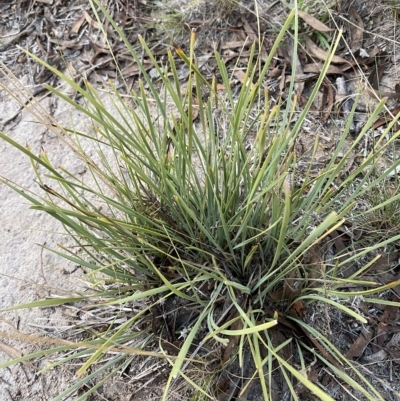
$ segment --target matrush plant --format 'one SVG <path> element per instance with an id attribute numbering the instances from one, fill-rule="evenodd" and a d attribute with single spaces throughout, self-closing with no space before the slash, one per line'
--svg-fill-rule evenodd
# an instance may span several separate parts
<path id="1" fill-rule="evenodd" d="M 86 299 L 97 306 L 114 306 L 115 321 L 94 337 L 78 343 L 64 341 L 54 347 L 4 363 L 0 367 L 54 353 L 61 353 L 62 357 L 46 369 L 73 361 L 80 364 L 75 385 L 55 398 L 60 401 L 97 377 L 97 383 L 77 399 L 84 399 L 137 358 L 144 355 L 165 360 L 171 365 L 162 400 L 168 400 L 172 390 L 183 383 L 192 388 L 191 399 L 243 399 L 257 388 L 264 400 L 286 399 L 286 393 L 299 400 L 300 389 L 322 400 L 334 399 L 311 378 L 312 367 L 324 366 L 349 392 L 371 400 L 383 400 L 382 396 L 328 338 L 325 331 L 305 318 L 301 311 L 318 303 L 365 324 L 366 318 L 345 301 L 358 296 L 368 297 L 399 284 L 395 282 L 382 286 L 356 279 L 365 266 L 360 263 L 356 272 L 346 279 L 342 274 L 343 268 L 356 261 L 370 262 L 380 248 L 400 238 L 398 234 L 379 243 L 328 259 L 310 257 L 344 222 L 369 213 L 355 210 L 356 200 L 381 184 L 400 162 L 376 176 L 373 167 L 381 155 L 399 137 L 397 133 L 384 142 L 379 140 L 353 171 L 341 176 L 344 164 L 385 105 L 380 103 L 348 150 L 343 149 L 348 137 L 352 114 L 335 150 L 324 168 L 316 176 L 311 174 L 311 166 L 299 175 L 294 145 L 325 75 L 340 38 L 339 33 L 306 106 L 294 117 L 297 97 L 289 96 L 284 103 L 273 104 L 263 83 L 273 56 L 294 21 L 294 43 L 297 44 L 297 12 L 295 8 L 289 15 L 266 61 L 260 62 L 253 46 L 240 92 L 234 95 L 227 68 L 217 52 L 218 77 L 211 83 L 203 76 L 196 63 L 193 33 L 189 55 L 176 48 L 176 54 L 191 70 L 183 92 L 173 54 L 169 52 L 167 65 L 160 66 L 144 41 L 140 39 L 144 51 L 151 60 L 162 84 L 156 86 L 143 67 L 138 91 L 132 93 L 129 105 L 114 89 L 115 112 L 110 112 L 90 83 L 83 89 L 67 76 L 31 55 L 79 93 L 84 101 L 74 101 L 57 89 L 47 88 L 92 120 L 96 134 L 66 130 L 54 123 L 51 128 L 63 136 L 91 173 L 90 184 L 53 165 L 44 151 L 37 155 L 1 132 L 1 138 L 14 146 L 32 160 L 43 195 L 30 193 L 2 177 L 4 182 L 31 202 L 33 209 L 45 212 L 61 222 L 81 251 L 73 252 L 65 248 L 53 252 L 92 271 L 96 290 L 86 295 L 44 300 L 10 309 L 60 305 Z M 134 61 L 141 66 L 139 57 L 98 0 L 94 2 L 122 38 Z M 375 205 L 375 211 L 399 200 L 400 194 Z M 88 142 L 98 151 L 97 158 L 90 157 L 84 150 Z M 366 290 L 350 291 L 349 284 Z M 387 128 L 388 133 L 396 122 L 396 117 Z M 293 93 L 294 75 L 288 92 Z"/>

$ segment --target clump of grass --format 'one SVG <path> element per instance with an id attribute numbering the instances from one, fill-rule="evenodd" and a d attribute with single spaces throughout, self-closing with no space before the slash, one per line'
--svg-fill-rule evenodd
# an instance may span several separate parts
<path id="1" fill-rule="evenodd" d="M 316 178 L 307 169 L 298 185 L 294 145 L 329 64 L 328 59 L 306 106 L 295 119 L 296 97 L 289 97 L 285 104 L 272 102 L 262 84 L 273 56 L 293 21 L 297 24 L 297 14 L 292 10 L 264 64 L 260 63 L 253 46 L 244 80 L 239 93 L 234 95 L 227 69 L 219 54 L 215 53 L 220 83 L 225 91 L 224 97 L 217 90 L 217 80 L 207 82 L 195 63 L 193 34 L 189 55 L 178 49 L 176 54 L 191 70 L 183 91 L 173 54 L 169 53 L 167 66 L 160 66 L 143 40 L 141 44 L 161 79 L 161 91 L 142 67 L 139 91 L 132 93 L 133 106 L 129 106 L 115 89 L 115 112 L 109 110 L 93 87 L 81 88 L 62 73 L 42 62 L 83 97 L 85 104 L 75 102 L 53 87 L 48 89 L 88 116 L 96 127 L 96 135 L 61 129 L 73 150 L 85 163 L 93 178 L 90 185 L 54 166 L 45 152 L 36 155 L 4 134 L 0 136 L 31 158 L 45 196 L 33 195 L 4 179 L 4 181 L 32 203 L 32 208 L 46 212 L 61 222 L 80 248 L 78 255 L 66 249 L 53 251 L 105 277 L 103 284 L 97 283 L 98 292 L 87 296 L 109 306 L 121 306 L 115 321 L 93 339 L 74 344 L 64 343 L 58 347 L 0 365 L 4 366 L 51 352 L 64 352 L 79 348 L 53 365 L 86 358 L 79 369 L 76 385 L 59 395 L 56 400 L 71 394 L 98 375 L 103 378 L 79 399 L 86 397 L 139 355 L 165 359 L 172 365 L 163 396 L 166 400 L 170 391 L 180 377 L 194 389 L 193 399 L 221 399 L 222 395 L 243 397 L 256 383 L 264 400 L 274 399 L 273 382 L 278 376 L 283 388 L 297 398 L 295 386 L 299 383 L 323 400 L 333 399 L 307 376 L 307 368 L 316 363 L 323 365 L 352 390 L 371 400 L 383 398 L 328 338 L 302 318 L 299 308 L 321 302 L 364 323 L 367 319 L 337 299 L 371 294 L 383 290 L 374 283 L 360 283 L 367 291 L 350 292 L 340 270 L 350 262 L 399 239 L 397 235 L 327 264 L 325 260 L 312 258 L 312 267 L 304 262 L 326 238 L 348 218 L 354 218 L 355 201 L 381 184 L 399 162 L 376 177 L 371 176 L 372 166 L 400 134 L 395 134 L 386 142 L 378 143 L 353 172 L 338 180 L 347 159 L 384 106 L 381 102 L 347 152 L 342 151 L 349 135 L 350 118 L 334 154 Z M 65 304 L 86 298 L 72 297 L 42 301 L 13 308 Z M 136 63 L 141 66 L 140 59 L 100 3 L 95 2 L 124 41 Z M 82 142 L 90 142 L 98 152 L 97 162 L 83 150 Z M 398 200 L 398 194 L 384 204 L 377 202 L 376 210 Z M 117 320 L 124 309 L 131 311 L 123 321 Z M 108 352 L 112 355 L 99 368 L 97 364 Z M 234 387 L 225 384 L 241 373 Z M 350 282 L 357 284 L 357 274 L 353 274 Z M 340 36 L 329 54 L 332 58 Z M 47 172 L 40 175 L 38 166 Z M 387 130 L 397 122 L 394 118 Z"/>
<path id="2" fill-rule="evenodd" d="M 398 233 L 400 228 L 400 213 L 398 201 L 392 201 L 398 192 L 398 183 L 387 178 L 381 186 L 373 189 L 365 193 L 359 207 L 369 211 L 367 215 L 362 215 L 354 222 L 356 226 L 361 232 L 367 246 L 377 241 L 379 242 L 389 237 Z"/>

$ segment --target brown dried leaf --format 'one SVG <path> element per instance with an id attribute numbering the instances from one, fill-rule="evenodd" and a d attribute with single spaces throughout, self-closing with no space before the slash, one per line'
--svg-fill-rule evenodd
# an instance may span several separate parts
<path id="1" fill-rule="evenodd" d="M 385 323 L 381 322 L 375 328 L 374 342 L 378 347 L 377 349 L 375 345 L 375 350 L 377 351 L 383 347 L 385 342 L 385 338 L 387 334 L 387 326 Z"/>
<path id="2" fill-rule="evenodd" d="M 385 70 L 387 66 L 387 62 L 382 62 L 377 68 L 373 68 L 368 78 L 368 81 L 373 89 L 378 90 L 379 90 L 379 83 Z"/>
<path id="3" fill-rule="evenodd" d="M 240 339 L 239 335 L 235 336 L 231 336 L 229 337 L 229 341 L 224 351 L 223 357 L 222 360 L 222 364 L 225 364 L 236 352 L 237 347 Z M 240 319 L 236 321 L 231 326 L 232 330 L 241 330 L 243 327 L 243 323 L 241 319 Z"/>
<path id="4" fill-rule="evenodd" d="M 354 8 L 350 8 L 349 13 L 350 21 L 352 22 L 349 27 L 351 40 L 350 47 L 350 48 L 353 52 L 361 48 L 363 43 L 364 24 L 361 18 Z"/>
<path id="5" fill-rule="evenodd" d="M 180 350 L 183 343 L 182 341 L 169 342 L 165 340 L 161 339 L 161 345 L 163 349 L 163 350 L 167 351 L 169 355 L 177 356 L 178 355 Z"/>
<path id="6" fill-rule="evenodd" d="M 235 69 L 233 73 L 234 76 L 243 84 L 244 84 L 246 75 L 244 71 L 239 69 Z"/>
<path id="7" fill-rule="evenodd" d="M 101 29 L 101 25 L 88 14 L 87 11 L 84 11 L 84 14 L 83 14 L 86 20 L 89 24 L 92 27 L 96 29 Z"/>
<path id="8" fill-rule="evenodd" d="M 381 349 L 381 350 L 370 355 L 367 355 L 361 358 L 360 361 L 361 362 L 371 364 L 376 364 L 383 361 L 388 357 L 388 353 L 385 349 Z"/>
<path id="9" fill-rule="evenodd" d="M 373 263 L 368 269 L 363 272 L 363 276 L 364 275 L 368 272 L 369 274 L 374 273 L 381 273 L 386 270 L 390 267 L 392 263 L 398 261 L 400 257 L 400 253 L 398 252 L 394 252 L 396 253 L 386 254 L 382 254 L 380 258 Z M 400 108 L 399 111 L 400 113 Z M 388 280 L 391 281 L 393 280 Z"/>
<path id="10" fill-rule="evenodd" d="M 124 78 L 135 75 L 139 74 L 140 70 L 141 71 L 139 66 L 138 65 L 134 63 L 135 64 L 132 64 L 123 69 L 122 72 L 121 72 Z M 143 67 L 146 71 L 152 68 L 153 66 L 153 64 L 148 60 L 144 60 L 142 64 Z"/>
<path id="11" fill-rule="evenodd" d="M 304 309 L 304 303 L 300 300 L 297 301 L 293 303 L 292 307 L 296 312 L 299 316 L 300 315 L 303 313 Z"/>
<path id="12" fill-rule="evenodd" d="M 398 314 L 399 306 L 391 305 L 386 305 L 385 308 L 384 312 L 380 318 L 379 321 L 385 324 L 388 324 L 389 322 L 393 322 L 398 320 Z M 399 299 L 395 297 L 395 298 L 391 300 L 398 303 Z"/>
<path id="13" fill-rule="evenodd" d="M 324 89 L 323 98 L 321 106 L 321 110 L 320 110 L 323 122 L 325 123 L 327 121 L 330 116 L 333 107 L 334 101 L 334 95 L 332 85 L 329 80 L 325 77 L 324 80 Z"/>
<path id="14" fill-rule="evenodd" d="M 246 34 L 248 38 L 251 42 L 258 42 L 258 37 L 256 33 L 252 28 L 247 20 L 247 19 L 242 16 L 241 18 L 243 23 L 243 27 Z"/>
<path id="15" fill-rule="evenodd" d="M 399 113 L 400 113 L 400 106 L 393 109 L 391 110 L 387 113 L 381 118 L 377 120 L 374 124 L 373 128 L 375 129 L 389 122 Z"/>
<path id="16" fill-rule="evenodd" d="M 282 68 L 278 67 L 276 67 L 274 68 L 268 72 L 268 77 L 274 78 L 281 77 L 282 73 Z"/>
<path id="17" fill-rule="evenodd" d="M 75 23 L 71 29 L 68 36 L 72 39 L 73 38 L 77 36 L 80 29 L 85 20 L 86 20 L 85 15 L 82 15 Z"/>
<path id="18" fill-rule="evenodd" d="M 273 292 L 271 292 L 269 293 L 269 297 L 274 301 L 279 302 L 277 301 L 282 301 L 283 297 L 283 291 L 284 293 L 283 287 Z"/>
<path id="19" fill-rule="evenodd" d="M 10 358 L 15 359 L 19 358 L 23 356 L 23 353 L 15 348 L 4 343 L 0 342 L 0 350 L 7 354 Z M 24 361 L 23 364 L 28 367 L 36 370 L 37 368 L 32 363 L 28 361 Z"/>
<path id="20" fill-rule="evenodd" d="M 192 121 L 196 120 L 199 114 L 199 103 L 197 98 L 193 97 L 192 100 L 192 106 L 193 104 L 192 111 Z"/>
<path id="21" fill-rule="evenodd" d="M 321 49 L 306 35 L 303 36 L 303 37 L 306 43 L 307 49 L 311 56 L 312 56 L 322 61 L 326 61 L 329 55 L 329 53 Z M 332 62 L 338 64 L 349 64 L 349 61 L 339 56 L 334 55 L 332 58 Z"/>
<path id="22" fill-rule="evenodd" d="M 303 66 L 303 72 L 306 73 L 320 73 L 322 69 L 323 65 L 319 63 L 311 63 Z M 336 66 L 332 65 L 331 64 L 328 68 L 326 75 L 332 74 L 339 75 L 345 75 L 345 74 L 341 69 Z"/>
<path id="23" fill-rule="evenodd" d="M 352 345 L 349 350 L 346 354 L 347 359 L 359 358 L 363 353 L 365 349 L 370 342 L 372 338 L 373 334 L 373 330 L 371 328 L 368 332 L 366 329 L 362 328 L 362 329 L 359 336 L 355 342 Z"/>
<path id="24" fill-rule="evenodd" d="M 221 44 L 221 48 L 222 50 L 231 49 L 243 48 L 245 46 L 249 46 L 253 43 L 251 40 L 247 40 L 247 42 L 243 42 L 242 40 L 238 41 L 234 41 L 224 42 L 225 43 Z"/>
<path id="25" fill-rule="evenodd" d="M 329 28 L 323 23 L 314 17 L 303 11 L 299 10 L 298 11 L 298 15 L 309 25 L 313 28 L 318 31 L 325 32 L 330 32 L 334 30 L 330 28 Z"/>
<path id="26" fill-rule="evenodd" d="M 301 327 L 301 328 L 303 332 L 311 343 L 312 343 L 315 348 L 317 348 L 321 355 L 326 359 L 333 365 L 338 369 L 341 371 L 343 371 L 342 367 L 332 355 L 328 352 L 326 350 L 315 337 L 308 332 L 305 328 Z"/>
<path id="27" fill-rule="evenodd" d="M 386 349 L 389 353 L 392 359 L 392 361 L 397 362 L 395 363 L 400 364 L 400 333 L 395 333 L 392 338 L 386 345 Z"/>

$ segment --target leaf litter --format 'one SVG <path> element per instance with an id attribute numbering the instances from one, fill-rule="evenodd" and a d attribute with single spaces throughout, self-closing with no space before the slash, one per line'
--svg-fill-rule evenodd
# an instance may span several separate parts
<path id="1" fill-rule="evenodd" d="M 91 12 L 80 1 L 66 2 L 30 2 L 26 9 L 5 4 L 0 10 L 0 16 L 6 22 L 19 12 L 22 16 L 20 27 L 15 35 L 3 39 L 0 48 L 4 65 L 12 65 L 16 53 L 21 61 L 13 69 L 17 76 L 25 75 L 25 56 L 17 44 L 25 48 L 36 46 L 40 55 L 52 66 L 58 68 L 67 60 L 73 68 L 73 78 L 83 85 L 88 81 L 101 85 L 109 79 L 117 79 L 117 66 L 123 78 L 134 86 L 140 75 L 140 67 L 129 59 L 125 48 L 106 20 L 101 27 Z M 315 121 L 310 129 L 322 131 L 322 155 L 311 158 L 306 151 L 315 138 L 307 133 L 299 140 L 300 145 L 295 147 L 300 161 L 320 161 L 321 167 L 316 166 L 316 173 L 327 160 L 329 153 L 334 148 L 334 139 L 329 137 L 330 132 L 323 127 L 340 115 L 342 107 L 350 102 L 354 93 L 348 88 L 343 92 L 338 92 L 335 79 L 342 76 L 345 81 L 362 82 L 367 77 L 365 97 L 385 97 L 393 101 L 400 99 L 400 92 L 397 82 L 393 91 L 380 89 L 383 76 L 391 66 L 388 53 L 375 46 L 366 50 L 364 15 L 352 5 L 347 8 L 348 37 L 345 44 L 333 58 L 323 85 L 319 104 L 315 104 Z M 206 76 L 215 77 L 216 71 L 213 49 L 219 50 L 232 75 L 231 85 L 238 87 L 244 83 L 243 68 L 248 60 L 251 43 L 262 43 L 261 59 L 269 53 L 274 38 L 259 31 L 253 13 L 232 15 L 225 28 L 214 28 L 215 20 L 194 14 L 181 23 L 184 31 L 186 26 L 198 29 L 199 67 Z M 328 53 L 316 43 L 315 31 L 323 32 L 332 40 L 338 27 L 331 19 L 325 23 L 301 10 L 298 14 L 307 26 L 302 37 L 303 45 L 298 48 L 296 71 L 291 71 L 293 45 L 278 50 L 268 76 L 272 79 L 266 84 L 275 102 L 285 99 L 291 74 L 295 74 L 297 97 L 306 103 L 308 90 L 316 80 Z M 342 322 L 345 318 L 341 315 L 335 323 L 343 338 L 345 327 L 354 326 L 345 334 L 348 358 L 362 361 L 366 358 L 371 361 L 374 355 L 385 351 L 383 360 L 400 364 L 399 309 L 394 305 L 383 306 L 370 301 L 361 299 L 359 306 L 369 318 L 368 327 L 356 326 L 353 321 Z M 173 45 L 158 45 L 160 33 L 148 27 L 153 18 L 144 0 L 132 2 L 109 2 L 107 7 L 127 35 L 132 46 L 140 51 L 137 40 L 138 35 L 144 36 L 153 47 L 158 61 L 162 62 Z M 186 314 L 166 305 L 168 316 L 160 326 L 159 317 L 166 313 L 159 308 L 152 311 L 154 330 L 166 330 L 168 334 L 162 337 L 162 346 L 174 355 L 182 342 L 175 334 L 191 324 Z M 340 370 L 339 366 L 312 335 L 281 315 L 277 329 L 271 330 L 272 342 L 283 343 L 286 331 L 302 339 Z M 398 264 L 399 254 L 394 252 L 380 258 L 364 273 L 365 279 L 375 281 L 378 275 L 381 285 L 399 280 Z M 326 262 L 326 252 L 329 247 L 337 254 L 350 251 L 353 238 L 337 232 L 331 235 L 324 247 L 311 253 L 309 264 L 320 269 Z M 231 370 L 219 385 L 221 392 L 220 401 L 234 398 L 245 385 L 237 381 L 231 386 L 231 378 L 239 374 L 239 366 Z M 311 314 L 325 316 L 330 310 L 306 307 L 302 302 L 293 304 L 291 311 L 292 317 L 301 318 Z M 307 371 L 308 377 L 326 388 L 335 387 L 333 379 L 317 372 L 315 362 L 310 362 Z M 284 297 L 295 298 L 297 291 L 287 281 L 283 288 L 270 297 L 278 303 Z M 374 130 L 386 124 L 400 111 L 396 105 L 375 121 Z M 52 75 L 44 69 L 37 69 L 31 80 L 37 84 L 52 82 Z M 238 337 L 233 336 L 221 358 L 225 362 L 238 346 Z M 0 349 L 12 357 L 21 356 L 20 351 L 2 342 Z M 276 376 L 272 385 L 278 393 L 284 394 L 284 380 Z M 398 302 L 400 298 L 399 290 L 395 288 L 385 295 L 388 301 Z M 178 71 L 180 80 L 185 81 L 189 72 L 182 62 Z M 288 344 L 279 352 L 288 360 L 293 351 Z M 56 20 L 68 15 L 69 27 L 60 26 Z M 141 62 L 149 72 L 152 67 L 151 61 L 143 56 Z M 285 10 L 282 5 L 271 2 L 271 10 Z M 211 28 L 215 40 L 207 40 L 206 28 Z M 313 400 L 313 395 L 299 388 L 297 392 Z M 353 165 L 346 166 L 347 170 L 355 168 L 358 155 L 354 154 Z M 269 18 L 261 15 L 267 25 L 274 25 Z M 107 33 L 109 43 L 105 43 L 101 30 Z M 246 366 L 248 375 L 254 367 Z M 232 330 L 241 328 L 233 323 Z M 274 312 L 272 308 L 268 313 L 271 318 Z M 358 125 L 356 133 L 363 127 Z M 351 265 L 347 275 L 351 275 Z M 225 91 L 221 85 L 218 90 Z M 342 10 L 347 7 L 341 4 Z"/>

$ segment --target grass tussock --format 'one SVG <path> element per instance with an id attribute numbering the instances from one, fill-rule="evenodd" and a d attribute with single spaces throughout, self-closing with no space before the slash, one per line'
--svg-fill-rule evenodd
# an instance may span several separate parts
<path id="1" fill-rule="evenodd" d="M 32 203 L 32 208 L 42 211 L 59 220 L 79 248 L 78 254 L 67 249 L 53 250 L 69 260 L 91 270 L 96 279 L 93 293 L 83 296 L 40 301 L 23 307 L 58 305 L 86 299 L 110 309 L 116 318 L 83 342 L 58 344 L 51 349 L 1 365 L 7 365 L 50 353 L 65 353 L 54 365 L 84 360 L 77 371 L 77 384 L 55 398 L 59 401 L 96 377 L 102 378 L 79 399 L 83 399 L 141 355 L 166 360 L 170 366 L 163 399 L 184 384 L 192 388 L 192 399 L 228 399 L 258 392 L 264 400 L 275 400 L 286 392 L 296 398 L 300 385 L 323 401 L 333 399 L 307 375 L 315 364 L 323 366 L 352 392 L 370 400 L 384 399 L 326 335 L 325 327 L 320 329 L 306 319 L 302 311 L 316 304 L 335 309 L 341 315 L 365 324 L 366 318 L 347 301 L 357 296 L 367 297 L 397 285 L 391 282 L 383 286 L 358 279 L 365 266 L 361 265 L 349 277 L 342 271 L 356 260 L 370 260 L 382 247 L 400 239 L 395 232 L 389 239 L 381 238 L 369 246 L 326 259 L 322 250 L 343 225 L 369 218 L 371 209 L 356 209 L 358 199 L 368 197 L 398 168 L 399 161 L 377 175 L 372 175 L 374 165 L 398 137 L 399 132 L 383 142 L 379 140 L 353 171 L 342 176 L 343 166 L 385 105 L 382 100 L 348 150 L 349 129 L 355 106 L 336 148 L 326 166 L 315 176 L 311 167 L 298 171 L 295 143 L 325 75 L 340 37 L 336 40 L 307 104 L 299 113 L 296 96 L 288 97 L 285 102 L 274 103 L 262 85 L 273 56 L 290 28 L 298 26 L 298 17 L 294 9 L 282 28 L 266 61 L 261 63 L 253 45 L 240 91 L 234 94 L 227 68 L 217 52 L 218 77 L 210 81 L 203 76 L 196 63 L 193 33 L 188 54 L 179 49 L 168 55 L 168 64 L 159 65 L 143 39 L 143 51 L 151 60 L 162 85 L 156 84 L 142 66 L 142 79 L 129 104 L 114 90 L 115 111 L 110 111 L 94 88 L 87 83 L 84 90 L 59 71 L 40 61 L 82 96 L 84 102 L 76 102 L 54 88 L 48 89 L 91 119 L 96 129 L 94 135 L 58 128 L 91 173 L 90 185 L 66 171 L 54 167 L 46 152 L 36 155 L 4 134 L 0 136 L 32 159 L 44 196 L 31 194 L 3 179 L 9 185 Z M 374 213 L 390 214 L 388 225 L 398 227 L 398 216 L 390 211 L 400 195 L 371 199 Z M 96 1 L 96 5 L 110 22 L 140 67 L 140 58 L 101 4 Z M 191 71 L 184 86 L 180 84 L 174 55 L 179 57 Z M 97 150 L 96 160 L 83 150 L 83 141 Z M 396 122 L 395 118 L 386 129 L 389 133 Z M 365 290 L 352 291 L 347 284 Z"/>

